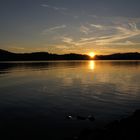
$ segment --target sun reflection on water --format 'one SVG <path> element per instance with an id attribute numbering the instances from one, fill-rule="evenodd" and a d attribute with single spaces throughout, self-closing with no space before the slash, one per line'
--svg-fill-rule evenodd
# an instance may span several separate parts
<path id="1" fill-rule="evenodd" d="M 89 68 L 90 70 L 94 70 L 95 68 L 95 62 L 93 61 L 89 61 Z"/>

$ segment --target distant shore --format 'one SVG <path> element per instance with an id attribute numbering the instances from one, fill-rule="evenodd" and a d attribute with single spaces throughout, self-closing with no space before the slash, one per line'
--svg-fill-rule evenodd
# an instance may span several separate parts
<path id="1" fill-rule="evenodd" d="M 67 54 L 61 54 L 63 55 L 57 54 L 53 54 L 46 52 L 41 52 L 25 53 L 14 53 L 0 49 L 0 61 L 36 61 L 53 60 L 140 60 L 140 53 L 136 52 L 120 53 L 113 54 L 107 55 L 95 55 L 94 58 L 92 58 L 88 55 L 78 54 L 73 53 Z"/>

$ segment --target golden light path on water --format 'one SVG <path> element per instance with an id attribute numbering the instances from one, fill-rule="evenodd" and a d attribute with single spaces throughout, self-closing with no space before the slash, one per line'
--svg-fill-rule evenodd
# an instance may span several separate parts
<path id="1" fill-rule="evenodd" d="M 92 59 L 90 62 L 89 60 L 89 65 L 88 66 L 90 70 L 94 70 L 95 68 L 95 63 Z"/>

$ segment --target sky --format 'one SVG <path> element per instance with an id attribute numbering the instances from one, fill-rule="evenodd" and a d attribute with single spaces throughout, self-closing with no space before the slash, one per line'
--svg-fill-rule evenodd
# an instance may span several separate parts
<path id="1" fill-rule="evenodd" d="M 140 0 L 0 0 L 0 48 L 14 52 L 20 52 L 22 53 L 27 52 L 46 51 L 50 53 L 56 53 L 60 54 L 69 53 L 77 53 L 86 54 L 93 51 L 97 54 L 107 54 L 129 52 L 140 52 Z"/>

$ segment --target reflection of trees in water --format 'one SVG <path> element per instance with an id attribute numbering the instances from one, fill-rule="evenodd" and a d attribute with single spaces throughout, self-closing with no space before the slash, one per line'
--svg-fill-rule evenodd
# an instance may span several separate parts
<path id="1" fill-rule="evenodd" d="M 47 61 L 43 62 L 8 62 L 0 63 L 0 74 L 9 73 L 13 70 L 26 69 L 38 70 L 43 69 L 56 68 L 71 67 L 77 66 L 81 66 L 81 65 L 86 63 L 86 61 L 50 61 L 46 62 Z"/>
<path id="2" fill-rule="evenodd" d="M 41 69 L 57 68 L 74 67 L 78 67 L 82 65 L 85 65 L 85 67 L 90 64 L 88 63 L 92 61 L 45 61 L 43 62 L 8 62 L 0 63 L 0 74 L 8 73 L 13 70 L 26 69 L 40 70 Z M 139 67 L 140 65 L 140 61 L 107 61 L 103 60 L 105 61 L 95 61 L 93 62 L 97 65 L 107 65 L 118 66 L 116 67 L 120 66 L 123 67 L 121 66 L 128 67 Z"/>
<path id="3" fill-rule="evenodd" d="M 12 70 L 13 68 L 18 67 L 16 63 L 15 64 L 13 63 L 14 64 L 10 63 L 0 63 L 0 74 L 10 73 L 8 71 Z"/>

